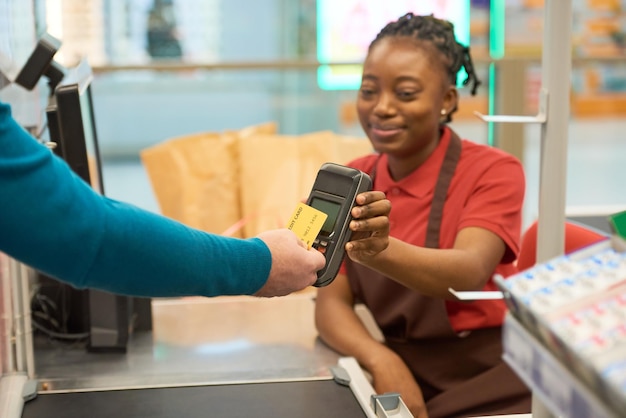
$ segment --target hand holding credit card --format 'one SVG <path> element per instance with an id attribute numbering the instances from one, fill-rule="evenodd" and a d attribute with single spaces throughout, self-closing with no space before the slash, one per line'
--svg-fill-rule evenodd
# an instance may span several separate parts
<path id="1" fill-rule="evenodd" d="M 323 254 L 326 259 L 326 266 L 317 272 L 318 278 L 313 286 L 322 287 L 331 283 L 338 274 L 346 252 L 345 248 L 352 236 L 350 225 L 352 218 L 352 208 L 357 207 L 356 199 L 359 194 L 371 190 L 372 186 L 372 181 L 369 175 L 357 169 L 333 163 L 324 163 L 319 170 L 306 203 L 299 203 L 286 227 L 291 230 L 306 244 L 307 248 L 313 248 Z M 383 195 L 382 192 L 375 192 Z"/>
<path id="2" fill-rule="evenodd" d="M 287 225 L 287 228 L 293 231 L 299 239 L 301 239 L 306 245 L 309 250 L 317 237 L 328 216 L 327 214 L 303 203 L 299 203 L 293 213 Z"/>

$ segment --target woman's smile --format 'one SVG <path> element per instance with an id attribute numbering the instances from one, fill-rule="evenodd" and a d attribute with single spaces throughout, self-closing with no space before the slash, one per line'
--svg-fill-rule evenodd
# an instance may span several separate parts
<path id="1" fill-rule="evenodd" d="M 383 141 L 388 140 L 396 136 L 404 130 L 402 127 L 395 126 L 370 125 L 370 133 L 372 137 L 376 140 L 381 140 Z"/>

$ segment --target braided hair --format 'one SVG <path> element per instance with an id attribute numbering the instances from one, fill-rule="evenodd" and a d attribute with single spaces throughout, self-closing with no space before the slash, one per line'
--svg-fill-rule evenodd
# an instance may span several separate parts
<path id="1" fill-rule="evenodd" d="M 428 15 L 422 16 L 408 13 L 397 20 L 386 25 L 371 43 L 369 49 L 371 50 L 375 44 L 383 38 L 394 37 L 410 37 L 419 40 L 431 42 L 446 59 L 447 74 L 451 84 L 456 85 L 457 74 L 461 68 L 465 68 L 467 76 L 462 85 L 472 82 L 471 94 L 475 95 L 478 87 L 481 83 L 476 74 L 471 57 L 469 47 L 457 42 L 454 33 L 454 26 L 451 22 Z M 447 122 L 451 122 L 451 114 L 457 110 L 456 106 L 447 116 Z"/>

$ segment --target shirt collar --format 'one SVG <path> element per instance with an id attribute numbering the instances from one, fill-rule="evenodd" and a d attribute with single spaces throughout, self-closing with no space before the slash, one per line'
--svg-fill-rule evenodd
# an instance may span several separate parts
<path id="1" fill-rule="evenodd" d="M 388 159 L 386 154 L 381 155 L 376 164 L 376 189 L 384 192 L 387 194 L 394 194 L 394 191 L 399 190 L 414 196 L 420 198 L 433 193 L 445 155 L 451 136 L 450 127 L 444 126 L 443 133 L 437 146 L 433 152 L 422 165 L 418 167 L 410 174 L 399 181 L 392 180 L 388 170 Z"/>

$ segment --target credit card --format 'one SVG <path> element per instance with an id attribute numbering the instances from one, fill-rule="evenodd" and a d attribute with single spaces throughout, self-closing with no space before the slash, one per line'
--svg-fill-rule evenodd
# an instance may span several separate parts
<path id="1" fill-rule="evenodd" d="M 293 231 L 299 239 L 301 239 L 306 245 L 308 249 L 310 249 L 318 235 L 327 218 L 327 214 L 304 203 L 299 203 L 293 213 L 287 225 L 287 228 Z"/>

